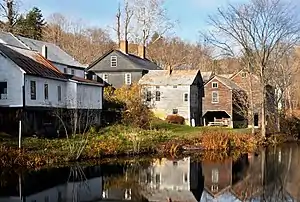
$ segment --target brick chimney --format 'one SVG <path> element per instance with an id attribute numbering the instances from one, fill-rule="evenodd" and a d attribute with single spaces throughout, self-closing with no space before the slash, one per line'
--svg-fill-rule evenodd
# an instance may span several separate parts
<path id="1" fill-rule="evenodd" d="M 119 47 L 122 52 L 126 54 L 128 54 L 128 41 L 126 40 L 122 40 L 121 42 L 120 40 L 120 45 L 119 46 L 121 47 Z"/>
<path id="2" fill-rule="evenodd" d="M 145 59 L 146 57 L 146 50 L 145 46 L 141 45 L 139 45 L 138 48 L 138 56 L 141 58 Z"/>

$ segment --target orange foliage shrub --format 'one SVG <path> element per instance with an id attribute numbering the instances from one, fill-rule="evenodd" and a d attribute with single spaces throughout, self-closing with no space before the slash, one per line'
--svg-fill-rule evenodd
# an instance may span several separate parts
<path id="1" fill-rule="evenodd" d="M 166 120 L 168 123 L 177 124 L 183 125 L 185 121 L 184 117 L 177 115 L 168 115 L 166 118 Z"/>

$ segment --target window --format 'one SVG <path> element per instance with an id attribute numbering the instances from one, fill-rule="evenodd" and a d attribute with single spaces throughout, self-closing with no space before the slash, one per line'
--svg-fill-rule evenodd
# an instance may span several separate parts
<path id="1" fill-rule="evenodd" d="M 146 181 L 147 183 L 151 183 L 152 179 L 151 178 L 151 173 L 147 172 L 146 177 Z"/>
<path id="2" fill-rule="evenodd" d="M 173 114 L 178 114 L 178 109 L 173 109 Z"/>
<path id="3" fill-rule="evenodd" d="M 71 69 L 71 74 L 74 75 L 75 75 L 75 70 L 73 69 Z"/>
<path id="4" fill-rule="evenodd" d="M 125 84 L 127 85 L 131 85 L 131 74 L 130 73 L 126 73 L 125 76 Z"/>
<path id="5" fill-rule="evenodd" d="M 183 180 L 186 184 L 188 181 L 188 174 L 186 173 L 184 173 Z"/>
<path id="6" fill-rule="evenodd" d="M 103 74 L 103 80 L 106 82 L 108 82 L 108 74 Z"/>
<path id="7" fill-rule="evenodd" d="M 7 82 L 0 82 L 0 99 L 7 99 Z"/>
<path id="8" fill-rule="evenodd" d="M 131 200 L 131 189 L 127 189 L 125 190 L 125 194 L 124 198 L 127 200 Z"/>
<path id="9" fill-rule="evenodd" d="M 117 67 L 117 56 L 111 56 L 111 67 Z"/>
<path id="10" fill-rule="evenodd" d="M 93 80 L 97 81 L 97 75 L 93 75 L 92 78 Z"/>
<path id="11" fill-rule="evenodd" d="M 48 84 L 44 84 L 44 99 L 47 100 L 48 100 L 48 95 L 49 97 L 48 92 Z"/>
<path id="12" fill-rule="evenodd" d="M 184 101 L 188 101 L 188 96 L 189 94 L 188 93 L 184 93 Z"/>
<path id="13" fill-rule="evenodd" d="M 177 161 L 173 161 L 173 166 L 177 166 L 178 164 L 178 162 Z"/>
<path id="14" fill-rule="evenodd" d="M 173 88 L 177 88 L 177 85 L 174 85 Z"/>
<path id="15" fill-rule="evenodd" d="M 217 169 L 213 169 L 212 172 L 212 183 L 218 183 L 219 181 L 219 170 Z"/>
<path id="16" fill-rule="evenodd" d="M 211 191 L 214 192 L 218 192 L 218 185 L 212 185 L 211 187 Z"/>
<path id="17" fill-rule="evenodd" d="M 58 97 L 58 101 L 61 101 L 61 86 L 57 86 Z"/>
<path id="18" fill-rule="evenodd" d="M 67 72 L 67 68 L 64 68 L 64 73 L 67 74 L 68 70 Z"/>
<path id="19" fill-rule="evenodd" d="M 160 91 L 156 91 L 156 95 L 155 98 L 156 96 L 156 101 L 160 101 Z"/>
<path id="20" fill-rule="evenodd" d="M 49 202 L 49 196 L 46 196 L 44 200 L 45 202 Z"/>
<path id="21" fill-rule="evenodd" d="M 160 89 L 160 86 L 156 86 L 156 89 Z"/>
<path id="22" fill-rule="evenodd" d="M 216 82 L 212 82 L 212 88 L 218 88 L 218 83 Z"/>
<path id="23" fill-rule="evenodd" d="M 151 91 L 147 91 L 147 96 L 146 101 L 151 101 Z"/>
<path id="24" fill-rule="evenodd" d="M 212 92 L 212 103 L 218 103 L 219 101 L 219 97 L 218 92 Z"/>
<path id="25" fill-rule="evenodd" d="M 160 174 L 156 174 L 155 181 L 156 179 L 155 183 L 156 181 L 156 184 L 160 184 L 161 180 L 161 175 Z"/>
<path id="26" fill-rule="evenodd" d="M 246 72 L 242 72 L 241 75 L 242 78 L 246 78 L 247 76 Z"/>
<path id="27" fill-rule="evenodd" d="M 107 190 L 103 190 L 102 194 L 102 198 L 106 199 L 107 197 L 108 199 L 108 190 L 106 189 Z"/>
<path id="28" fill-rule="evenodd" d="M 30 81 L 30 88 L 31 96 L 31 100 L 36 100 L 36 82 L 34 81 Z"/>

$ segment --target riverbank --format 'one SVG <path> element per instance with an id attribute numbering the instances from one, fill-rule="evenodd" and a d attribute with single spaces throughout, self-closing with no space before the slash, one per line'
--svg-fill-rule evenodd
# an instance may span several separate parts
<path id="1" fill-rule="evenodd" d="M 18 141 L 7 136 L 1 136 L 0 140 L 3 144 L 0 148 L 0 167 L 22 167 L 33 168 L 63 162 L 70 162 L 94 159 L 102 159 L 110 157 L 119 157 L 141 155 L 161 155 L 175 157 L 184 153 L 213 153 L 227 155 L 233 151 L 238 151 L 238 153 L 245 153 L 252 152 L 260 146 L 264 142 L 257 136 L 252 136 L 250 130 L 246 129 L 230 129 L 214 127 L 193 127 L 169 124 L 163 122 L 152 125 L 151 130 L 142 130 L 121 125 L 117 125 L 104 128 L 98 131 L 90 130 L 85 136 L 77 135 L 73 137 L 56 139 L 30 138 L 24 138 L 22 141 L 22 150 L 18 150 L 17 143 Z"/>

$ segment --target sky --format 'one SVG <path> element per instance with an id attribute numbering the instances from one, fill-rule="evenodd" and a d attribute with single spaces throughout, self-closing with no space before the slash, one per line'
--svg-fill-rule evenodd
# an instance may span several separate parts
<path id="1" fill-rule="evenodd" d="M 34 6 L 35 6 L 42 10 L 43 15 L 46 18 L 53 13 L 61 13 L 67 17 L 76 20 L 82 20 L 87 25 L 95 26 L 110 30 L 110 27 L 114 26 L 115 19 L 115 15 L 119 0 L 21 0 L 20 10 L 23 12 L 29 10 Z M 249 0 L 166 0 L 164 5 L 168 13 L 169 18 L 174 21 L 178 21 L 178 25 L 175 27 L 173 35 L 179 36 L 184 40 L 191 42 L 195 42 L 199 41 L 199 32 L 210 28 L 207 22 L 208 18 L 208 15 L 212 15 L 216 12 L 218 7 L 223 7 L 230 3 L 242 3 Z"/>

